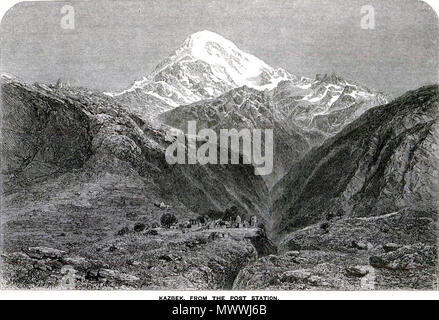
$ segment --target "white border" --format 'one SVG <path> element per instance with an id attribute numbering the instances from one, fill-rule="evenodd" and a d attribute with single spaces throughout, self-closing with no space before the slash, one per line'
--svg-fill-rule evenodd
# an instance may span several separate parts
<path id="1" fill-rule="evenodd" d="M 199 291 L 195 292 L 177 291 L 173 291 L 169 292 L 165 291 L 0 291 L 0 300 L 51 300 L 55 299 L 60 300 L 93 300 L 97 299 L 102 300 L 157 300 L 162 296 L 182 296 L 189 300 L 191 296 L 206 296 L 210 298 L 213 296 L 224 296 L 228 298 L 231 296 L 247 296 L 249 300 L 253 296 L 276 296 L 280 300 L 324 300 L 328 299 L 335 300 L 439 300 L 439 292 L 399 291 L 394 291 L 390 292 L 382 291 L 333 292 L 280 292 L 268 291 L 264 292 L 260 291 L 255 292 L 241 291 Z M 0 21 L 8 10 L 18 3 L 28 1 L 49 1 L 47 0 L 0 0 Z M 439 0 L 418 0 L 425 2 L 431 6 L 439 16 Z"/>

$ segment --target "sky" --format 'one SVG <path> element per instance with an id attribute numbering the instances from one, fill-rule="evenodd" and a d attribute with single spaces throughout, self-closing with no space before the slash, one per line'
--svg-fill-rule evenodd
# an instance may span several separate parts
<path id="1" fill-rule="evenodd" d="M 157 64 L 177 49 L 191 33 L 203 30 L 209 30 L 218 33 L 235 43 L 239 48 L 260 58 L 273 67 L 281 67 L 298 76 L 313 77 L 317 74 L 334 73 L 373 89 L 397 96 L 420 86 L 438 82 L 438 18 L 432 9 L 425 3 L 415 0 L 223 0 L 159 0 L 137 1 L 95 0 L 91 1 L 27 2 L 19 3 L 6 13 L 1 24 L 1 54 L 0 71 L 9 73 L 29 82 L 55 83 L 58 78 L 69 80 L 71 84 L 104 91 L 118 92 L 130 87 L 134 81 L 148 75 Z M 61 28 L 61 8 L 68 3 L 75 9 L 75 29 L 68 30 Z M 361 28 L 362 13 L 361 8 L 365 5 L 372 5 L 375 9 L 375 28 L 371 30 Z"/>

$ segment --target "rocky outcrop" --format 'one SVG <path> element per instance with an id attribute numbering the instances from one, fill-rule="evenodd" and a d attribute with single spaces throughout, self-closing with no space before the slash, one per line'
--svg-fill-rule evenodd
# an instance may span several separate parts
<path id="1" fill-rule="evenodd" d="M 63 172 L 79 168 L 89 159 L 92 153 L 92 140 L 91 125 L 86 109 L 79 103 L 72 99 L 68 101 L 59 99 L 54 95 L 50 95 L 48 87 L 31 86 L 4 78 L 2 82 L 2 102 L 3 124 L 2 133 L 3 137 L 2 150 L 2 171 L 6 192 L 11 192 L 18 187 L 40 182 L 54 175 L 58 175 Z M 84 102 L 94 98 L 90 97 Z"/>
<path id="2" fill-rule="evenodd" d="M 293 251 L 277 256 L 273 255 L 262 258 L 242 270 L 238 275 L 233 287 L 236 290 L 346 290 L 361 290 L 361 277 L 353 277 L 346 270 L 348 258 L 346 255 L 334 252 L 312 251 Z M 351 263 L 360 264 L 360 260 L 351 258 Z"/>
<path id="3" fill-rule="evenodd" d="M 341 252 L 333 250 L 314 250 L 290 251 L 278 256 L 270 256 L 262 258 L 241 270 L 234 283 L 234 289 L 239 290 L 375 290 L 437 290 L 437 254 L 436 247 L 419 243 L 405 246 L 393 253 L 386 253 L 382 246 L 375 247 L 367 254 L 360 254 L 353 252 Z"/>

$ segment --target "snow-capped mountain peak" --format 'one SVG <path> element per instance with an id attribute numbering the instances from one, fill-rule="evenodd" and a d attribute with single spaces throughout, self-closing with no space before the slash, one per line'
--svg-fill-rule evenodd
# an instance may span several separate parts
<path id="1" fill-rule="evenodd" d="M 173 54 L 160 63 L 150 75 L 134 83 L 132 87 L 118 94 L 109 94 L 116 97 L 127 98 L 132 102 L 134 95 L 137 102 L 143 100 L 149 104 L 154 103 L 160 104 L 163 111 L 171 109 L 177 106 L 217 97 L 235 88 L 246 86 L 260 91 L 273 89 L 282 81 L 296 78 L 282 69 L 274 69 L 258 58 L 239 49 L 234 43 L 211 31 L 200 31 L 189 36 Z"/>
<path id="2" fill-rule="evenodd" d="M 215 72 L 218 77 L 224 77 L 225 82 L 230 77 L 237 86 L 246 86 L 258 89 L 273 89 L 281 80 L 285 80 L 287 77 L 286 73 L 282 75 L 276 74 L 276 71 L 260 59 L 241 50 L 232 42 L 217 34 L 209 31 L 201 31 L 190 36 L 184 43 L 181 49 L 177 50 L 177 55 L 188 53 L 195 59 L 205 62 L 213 67 Z M 264 83 L 264 76 L 269 78 Z"/>

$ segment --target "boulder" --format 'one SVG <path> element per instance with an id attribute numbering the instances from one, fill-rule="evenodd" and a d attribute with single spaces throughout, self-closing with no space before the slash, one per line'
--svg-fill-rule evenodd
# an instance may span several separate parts
<path id="1" fill-rule="evenodd" d="M 134 230 L 136 232 L 142 232 L 146 229 L 146 225 L 142 223 L 137 223 L 136 225 L 135 223 Z"/>
<path id="2" fill-rule="evenodd" d="M 51 248 L 43 247 L 30 247 L 26 252 L 27 255 L 32 258 L 37 259 L 61 259 L 66 253 L 67 252 Z"/>
<path id="3" fill-rule="evenodd" d="M 396 251 L 401 248 L 401 246 L 397 244 L 391 243 L 389 243 L 385 245 L 384 244 L 383 248 L 387 253 L 390 252 Z"/>
<path id="4" fill-rule="evenodd" d="M 286 253 L 285 252 L 285 256 L 290 257 L 294 257 L 294 258 L 299 256 L 300 254 L 300 252 L 298 251 L 290 251 Z"/>
<path id="5" fill-rule="evenodd" d="M 352 241 L 351 246 L 353 248 L 359 250 L 368 250 L 368 244 L 366 242 L 362 241 Z"/>
<path id="6" fill-rule="evenodd" d="M 158 231 L 153 229 L 149 230 L 144 234 L 148 235 L 155 236 L 159 235 Z"/>
<path id="7" fill-rule="evenodd" d="M 131 230 L 127 227 L 126 227 L 122 228 L 122 229 L 118 231 L 117 236 L 123 236 L 129 233 L 130 231 Z"/>
<path id="8" fill-rule="evenodd" d="M 346 272 L 348 276 L 361 278 L 367 275 L 369 272 L 366 267 L 360 266 L 350 266 L 346 268 Z"/>
<path id="9" fill-rule="evenodd" d="M 311 277 L 312 273 L 306 270 L 295 270 L 293 271 L 288 271 L 282 274 L 281 277 L 280 276 L 282 282 L 291 282 L 302 281 L 307 279 Z"/>
<path id="10" fill-rule="evenodd" d="M 380 268 L 384 268 L 394 270 L 408 270 L 412 269 L 427 270 L 434 270 L 437 263 L 437 250 L 435 246 L 430 246 L 422 244 L 415 244 L 402 247 L 396 250 L 379 255 L 372 256 L 370 259 L 370 263 L 373 267 Z"/>
<path id="11" fill-rule="evenodd" d="M 100 269 L 98 273 L 98 277 L 102 279 L 112 280 L 124 282 L 135 282 L 141 280 L 138 277 L 127 274 L 122 273 L 118 271 L 109 269 Z"/>
<path id="12" fill-rule="evenodd" d="M 380 256 L 371 256 L 369 260 L 370 265 L 374 267 L 375 268 L 382 268 L 386 267 L 386 261 Z"/>
<path id="13" fill-rule="evenodd" d="M 75 266 L 83 266 L 89 263 L 88 262 L 85 258 L 80 257 L 76 257 L 70 258 L 72 257 L 66 257 L 68 258 L 64 258 L 63 261 L 65 264 Z"/>
<path id="14" fill-rule="evenodd" d="M 161 255 L 159 258 L 159 260 L 162 260 L 168 262 L 172 262 L 173 260 L 170 256 L 166 255 Z"/>

